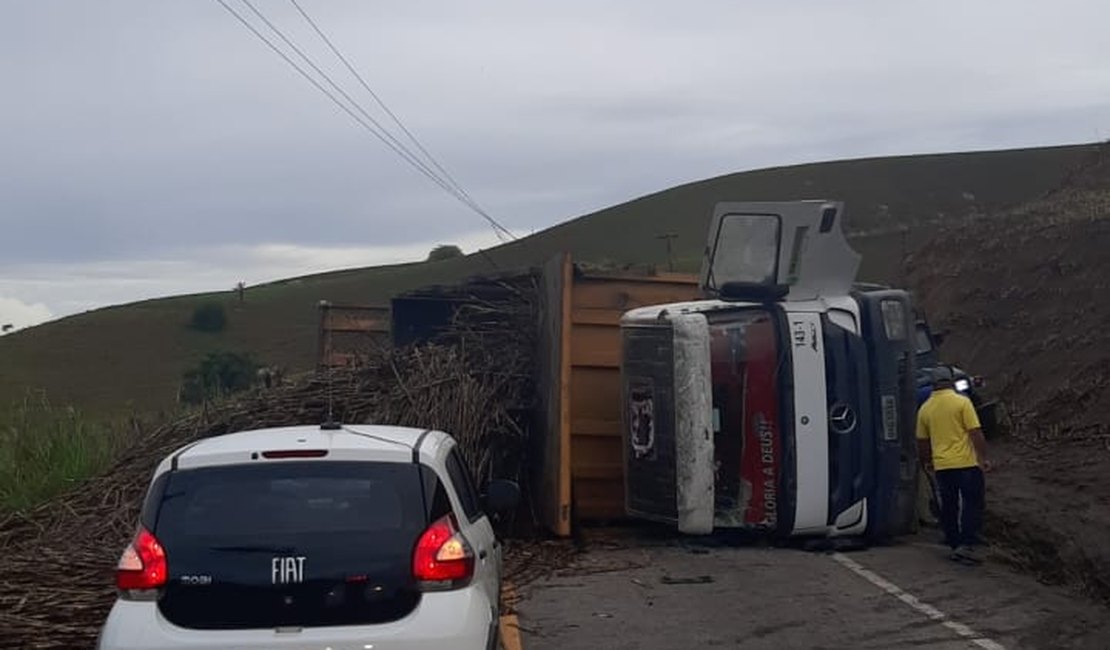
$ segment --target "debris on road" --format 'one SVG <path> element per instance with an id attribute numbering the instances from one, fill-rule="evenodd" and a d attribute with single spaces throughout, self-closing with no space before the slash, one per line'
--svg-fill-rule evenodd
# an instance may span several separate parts
<path id="1" fill-rule="evenodd" d="M 665 575 L 660 580 L 661 584 L 672 585 L 684 585 L 707 584 L 715 582 L 712 576 L 704 575 L 692 577 L 674 577 Z"/>

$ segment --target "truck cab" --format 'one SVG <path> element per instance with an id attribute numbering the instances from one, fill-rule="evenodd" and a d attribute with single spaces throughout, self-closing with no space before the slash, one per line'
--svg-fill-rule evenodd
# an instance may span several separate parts
<path id="1" fill-rule="evenodd" d="M 897 289 L 853 286 L 860 258 L 848 245 L 840 228 L 844 205 L 826 200 L 777 203 L 721 203 L 715 207 L 701 278 L 704 300 L 638 308 L 622 316 L 622 384 L 626 510 L 630 516 L 672 523 L 689 534 L 706 534 L 719 529 L 742 529 L 778 537 L 893 536 L 913 529 L 917 464 L 914 437 L 914 319 L 909 293 Z"/>

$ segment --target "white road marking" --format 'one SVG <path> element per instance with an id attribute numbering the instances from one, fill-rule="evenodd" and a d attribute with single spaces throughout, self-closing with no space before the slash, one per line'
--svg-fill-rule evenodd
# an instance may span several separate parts
<path id="1" fill-rule="evenodd" d="M 970 643 L 986 650 L 1005 650 L 1005 646 L 993 640 L 978 633 L 968 626 L 952 619 L 946 614 L 935 607 L 922 601 L 876 573 L 866 568 L 852 559 L 840 553 L 835 553 L 831 555 L 835 561 L 904 603 L 925 616 L 962 637 L 968 639 Z"/>

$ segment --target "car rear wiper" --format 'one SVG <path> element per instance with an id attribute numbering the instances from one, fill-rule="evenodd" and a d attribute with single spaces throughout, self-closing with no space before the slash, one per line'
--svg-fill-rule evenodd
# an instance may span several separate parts
<path id="1" fill-rule="evenodd" d="M 281 554 L 291 554 L 297 550 L 292 547 L 286 547 L 266 545 L 218 545 L 218 546 L 209 546 L 209 550 L 229 552 L 257 552 Z"/>

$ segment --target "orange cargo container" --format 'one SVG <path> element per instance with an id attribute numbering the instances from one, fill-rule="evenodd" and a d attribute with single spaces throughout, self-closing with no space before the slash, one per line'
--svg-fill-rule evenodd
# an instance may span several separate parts
<path id="1" fill-rule="evenodd" d="M 625 517 L 620 400 L 620 316 L 627 310 L 641 306 L 695 299 L 700 296 L 697 278 L 686 274 L 617 272 L 590 270 L 574 265 L 569 255 L 561 255 L 547 263 L 543 270 L 543 321 L 540 334 L 539 379 L 542 422 L 536 433 L 533 462 L 539 469 L 538 497 L 543 523 L 557 535 L 570 535 L 574 519 L 593 520 Z"/>
<path id="2" fill-rule="evenodd" d="M 625 311 L 640 306 L 697 299 L 700 295 L 696 276 L 650 271 L 602 271 L 575 264 L 568 253 L 551 259 L 542 269 L 536 379 L 538 406 L 529 449 L 530 474 L 534 479 L 531 492 L 542 524 L 557 535 L 570 535 L 574 520 L 602 520 L 624 518 L 620 377 L 621 345 L 619 319 Z M 401 334 L 402 345 L 412 338 L 404 327 L 397 330 L 389 307 L 382 305 L 335 305 L 325 302 L 320 305 L 318 364 L 322 368 L 352 364 L 371 347 L 388 343 L 392 329 L 394 335 Z M 405 324 L 428 325 L 428 332 L 434 331 L 434 320 L 445 316 L 433 310 L 428 317 L 406 311 Z"/>
<path id="3" fill-rule="evenodd" d="M 390 307 L 383 305 L 336 304 L 322 300 L 318 305 L 319 309 L 317 344 L 317 365 L 318 369 L 352 365 L 376 346 L 388 345 L 390 333 Z"/>

